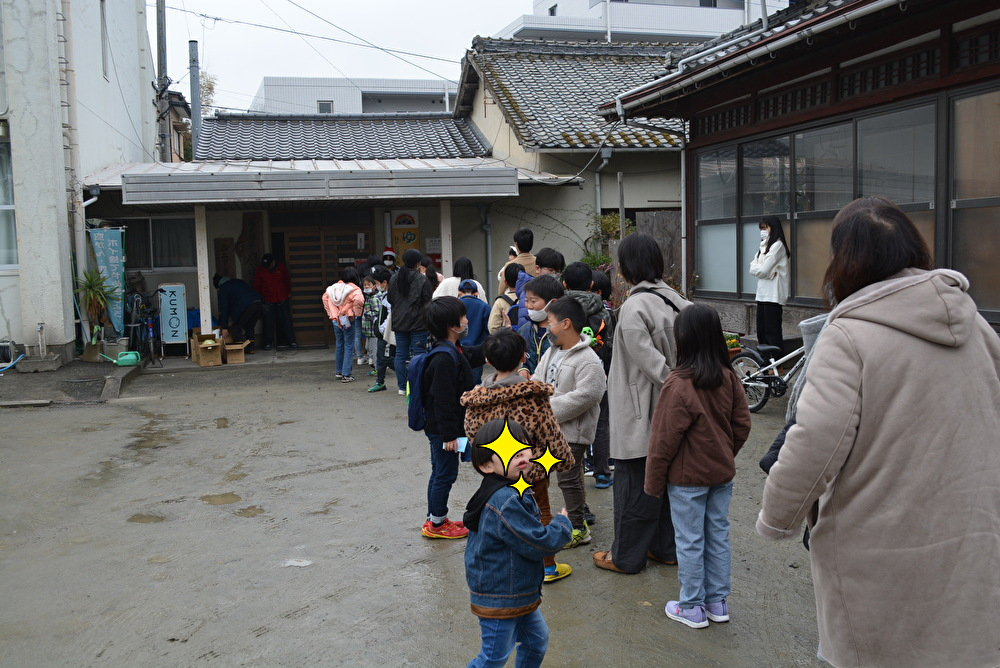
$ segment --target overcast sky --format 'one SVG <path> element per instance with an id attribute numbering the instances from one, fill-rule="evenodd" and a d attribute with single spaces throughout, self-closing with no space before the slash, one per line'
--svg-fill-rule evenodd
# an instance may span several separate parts
<path id="1" fill-rule="evenodd" d="M 460 60 L 476 35 L 488 36 L 497 33 L 520 16 L 531 13 L 532 0 L 360 0 L 167 0 L 167 41 L 168 75 L 176 82 L 170 88 L 183 92 L 190 100 L 188 81 L 188 40 L 198 40 L 202 69 L 217 77 L 215 105 L 240 110 L 249 108 L 263 76 L 367 77 L 458 80 L 460 72 Z M 253 23 L 352 42 L 368 41 L 376 45 L 450 60 L 445 62 L 400 54 L 404 61 L 377 50 L 312 38 L 236 23 L 231 20 Z M 147 1 L 150 40 L 155 62 L 156 26 L 155 1 Z M 215 21 L 196 14 L 218 17 Z"/>

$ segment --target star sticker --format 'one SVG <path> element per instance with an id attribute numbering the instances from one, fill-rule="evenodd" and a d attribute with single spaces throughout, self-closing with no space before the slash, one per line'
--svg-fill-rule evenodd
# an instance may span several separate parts
<path id="1" fill-rule="evenodd" d="M 532 486 L 525 480 L 522 472 L 519 476 L 517 481 L 509 485 L 517 490 L 519 494 L 523 499 L 524 492 Z"/>
<path id="2" fill-rule="evenodd" d="M 530 447 L 528 444 L 522 443 L 516 440 L 511 433 L 506 419 L 505 418 L 504 428 L 499 437 L 494 442 L 482 446 L 495 452 L 500 459 L 506 472 L 509 466 L 510 461 L 514 455 L 526 448 Z"/>
<path id="3" fill-rule="evenodd" d="M 544 454 L 541 456 L 530 460 L 537 463 L 543 467 L 547 475 L 549 475 L 553 466 L 565 460 L 557 458 L 553 455 L 548 447 L 547 447 Z"/>

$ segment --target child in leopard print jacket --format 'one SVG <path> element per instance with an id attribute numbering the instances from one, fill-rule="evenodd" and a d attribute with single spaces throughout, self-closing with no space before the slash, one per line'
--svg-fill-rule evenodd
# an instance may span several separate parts
<path id="1" fill-rule="evenodd" d="M 495 377 L 484 380 L 482 384 L 463 394 L 460 402 L 466 407 L 465 426 L 466 435 L 472 440 L 480 427 L 491 420 L 509 418 L 524 427 L 533 443 L 531 458 L 541 457 L 548 449 L 555 458 L 565 460 L 553 467 L 553 471 L 568 471 L 575 463 L 568 444 L 560 429 L 551 408 L 549 399 L 553 392 L 552 386 L 542 382 L 527 380 L 516 372 L 524 363 L 526 352 L 525 339 L 511 329 L 505 328 L 489 336 L 484 343 L 483 350 L 487 361 L 498 371 Z M 540 510 L 543 525 L 548 525 L 552 518 L 548 495 L 549 482 L 542 466 L 535 462 L 524 476 L 530 484 Z M 567 576 L 573 571 L 568 564 L 557 564 L 553 556 L 545 556 L 545 582 L 552 582 Z"/>

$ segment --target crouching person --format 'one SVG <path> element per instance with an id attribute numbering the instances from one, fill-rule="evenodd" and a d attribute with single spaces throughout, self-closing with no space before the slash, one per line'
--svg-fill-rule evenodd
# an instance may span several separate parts
<path id="1" fill-rule="evenodd" d="M 472 612 L 480 618 L 482 649 L 467 667 L 503 667 L 519 643 L 516 665 L 520 668 L 540 666 L 547 650 L 549 635 L 548 628 L 539 610 L 544 572 L 543 557 L 557 553 L 570 538 L 573 529 L 565 508 L 546 526 L 541 523 L 539 510 L 529 489 L 520 490 L 511 485 L 532 466 L 530 438 L 517 422 L 506 421 L 509 434 L 525 447 L 511 454 L 511 447 L 497 449 L 511 457 L 506 467 L 498 454 L 487 446 L 497 442 L 504 430 L 505 420 L 491 420 L 478 429 L 472 440 L 472 463 L 483 479 L 480 487 L 469 503 L 462 522 L 469 531 L 465 555 L 466 578 L 469 586 Z"/>

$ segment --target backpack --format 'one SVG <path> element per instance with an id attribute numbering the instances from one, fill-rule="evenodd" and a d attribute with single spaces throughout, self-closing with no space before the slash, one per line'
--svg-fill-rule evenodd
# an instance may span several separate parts
<path id="1" fill-rule="evenodd" d="M 609 309 L 604 308 L 599 312 L 588 316 L 587 323 L 581 332 L 591 338 L 591 346 L 601 360 L 607 372 L 610 368 L 613 346 L 614 315 Z"/>
<path id="2" fill-rule="evenodd" d="M 450 355 L 454 364 L 458 365 L 458 351 L 451 345 L 434 345 L 428 352 L 416 355 L 410 360 L 407 370 L 407 386 L 406 390 L 407 404 L 407 421 L 410 429 L 416 431 L 422 431 L 425 427 L 427 415 L 426 400 L 423 394 L 423 387 L 424 373 L 431 356 L 444 351 Z"/>

